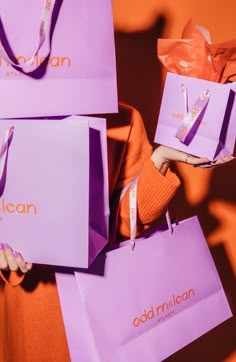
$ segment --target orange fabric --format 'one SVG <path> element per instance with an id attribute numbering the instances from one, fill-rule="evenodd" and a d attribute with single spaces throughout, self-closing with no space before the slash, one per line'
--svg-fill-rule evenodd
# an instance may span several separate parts
<path id="1" fill-rule="evenodd" d="M 49 266 L 41 266 L 35 265 L 20 284 L 16 285 L 17 279 L 16 273 L 11 273 L 10 279 L 5 283 L 4 293 L 0 292 L 0 299 L 4 297 L 4 311 L 2 327 L 3 343 L 3 362 L 70 362 L 69 354 L 54 275 L 53 268 Z M 170 172 L 164 177 L 156 170 L 150 159 L 152 148 L 148 141 L 142 120 L 138 112 L 130 107 L 121 104 L 119 114 L 107 115 L 108 160 L 109 178 L 109 190 L 112 220 L 117 206 L 121 189 L 135 177 L 141 166 L 143 167 L 138 182 L 138 198 L 139 232 L 146 228 L 148 224 L 162 213 L 173 196 L 179 184 L 178 178 Z M 117 238 L 128 238 L 129 232 L 128 193 L 121 201 L 119 229 Z"/>

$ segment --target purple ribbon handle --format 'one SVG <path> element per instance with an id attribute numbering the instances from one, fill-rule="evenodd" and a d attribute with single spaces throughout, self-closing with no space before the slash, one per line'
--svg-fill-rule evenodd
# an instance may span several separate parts
<path id="1" fill-rule="evenodd" d="M 189 112 L 188 107 L 188 99 L 187 88 L 183 83 L 181 86 L 185 104 L 185 115 L 182 122 L 177 131 L 175 137 L 176 137 L 182 142 L 186 144 L 187 143 L 187 137 L 193 129 L 196 124 L 196 122 L 199 118 L 200 115 L 207 105 L 209 100 L 210 95 L 209 90 L 203 91 L 201 95 L 197 99 Z"/>
<path id="2" fill-rule="evenodd" d="M 7 155 L 8 150 L 11 138 L 12 138 L 14 131 L 14 126 L 10 126 L 6 131 L 2 145 L 0 147 L 0 178 L 1 180 L 4 171 Z"/>

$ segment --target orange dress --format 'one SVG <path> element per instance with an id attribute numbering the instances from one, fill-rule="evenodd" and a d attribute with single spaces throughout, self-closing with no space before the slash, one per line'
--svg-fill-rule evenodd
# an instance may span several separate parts
<path id="1" fill-rule="evenodd" d="M 19 277 L 16 272 L 6 273 L 1 273 L 2 279 L 0 289 L 0 306 L 1 310 L 0 333 L 0 362 L 69 362 L 70 358 L 66 338 L 55 279 L 53 267 L 34 265 L 31 271 L 23 277 Z M 119 114 L 107 115 L 108 160 L 109 182 L 109 192 L 111 212 L 111 220 L 117 205 L 121 189 L 134 178 L 142 165 L 142 169 L 138 182 L 138 233 L 142 232 L 156 219 L 161 215 L 174 195 L 179 185 L 179 180 L 176 175 L 169 171 L 164 177 L 154 166 L 150 159 L 152 148 L 148 140 L 142 119 L 139 113 L 130 106 L 120 105 Z M 121 201 L 117 240 L 129 238 L 129 225 L 128 192 Z"/>

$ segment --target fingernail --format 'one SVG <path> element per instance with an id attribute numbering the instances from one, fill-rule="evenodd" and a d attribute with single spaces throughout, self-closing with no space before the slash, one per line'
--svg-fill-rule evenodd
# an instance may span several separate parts
<path id="1" fill-rule="evenodd" d="M 3 248 L 3 244 L 1 242 L 0 244 L 0 250 L 4 249 Z"/>
<path id="2" fill-rule="evenodd" d="M 20 255 L 19 252 L 18 252 L 14 250 L 12 253 L 14 257 L 18 257 Z"/>
<path id="3" fill-rule="evenodd" d="M 10 249 L 10 246 L 9 245 L 4 243 L 3 245 L 3 249 L 6 250 Z"/>

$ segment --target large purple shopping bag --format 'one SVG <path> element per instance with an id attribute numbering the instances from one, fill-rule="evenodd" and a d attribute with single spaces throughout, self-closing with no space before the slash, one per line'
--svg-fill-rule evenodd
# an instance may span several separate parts
<path id="1" fill-rule="evenodd" d="M 97 257 L 86 274 L 80 271 L 73 274 L 56 273 L 57 282 L 63 315 L 72 361 L 133 362 L 156 362 L 161 361 L 220 324 L 232 316 L 230 308 L 210 252 L 197 217 L 196 216 L 181 222 L 173 227 L 173 234 L 171 235 L 169 229 L 159 229 L 136 241 L 135 247 L 132 252 L 129 242 L 121 243 L 115 249 Z"/>
<path id="2" fill-rule="evenodd" d="M 222 84 L 201 79 L 176 74 L 168 72 L 166 79 L 158 120 L 154 141 L 199 157 L 207 157 L 211 160 L 217 159 L 221 157 L 233 154 L 236 136 L 236 103 L 235 99 L 236 83 Z"/>
<path id="3" fill-rule="evenodd" d="M 106 126 L 106 120 L 97 118 L 72 116 L 64 119 L 21 119 L 13 120 L 9 119 L 0 121 L 0 134 L 3 140 L 5 132 L 6 136 L 0 151 L 0 217 L 1 239 L 23 255 L 26 260 L 36 263 L 80 267 L 88 267 L 96 256 L 106 244 L 108 239 L 108 221 L 109 213 Z M 10 129 L 12 133 L 5 131 Z"/>
<path id="4" fill-rule="evenodd" d="M 117 111 L 117 95 L 114 38 L 111 0 L 33 0 L 10 1 L 0 0 L 0 89 L 1 101 L 0 118 L 32 117 L 61 115 L 110 113 Z"/>

